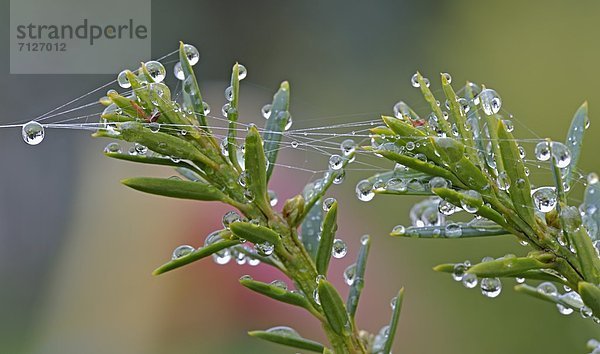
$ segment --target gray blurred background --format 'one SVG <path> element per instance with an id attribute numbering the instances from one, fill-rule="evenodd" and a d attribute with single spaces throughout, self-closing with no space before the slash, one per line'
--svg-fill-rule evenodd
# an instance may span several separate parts
<path id="1" fill-rule="evenodd" d="M 539 136 L 563 140 L 572 115 L 582 101 L 589 100 L 591 121 L 580 166 L 584 171 L 596 170 L 600 135 L 596 111 L 600 104 L 597 82 L 600 74 L 599 11 L 598 1 L 493 1 L 381 1 L 371 2 L 297 1 L 152 1 L 152 55 L 157 58 L 176 49 L 179 39 L 195 45 L 202 54 L 196 69 L 208 101 L 218 115 L 231 66 L 236 60 L 248 67 L 248 77 L 242 84 L 242 120 L 262 122 L 259 112 L 282 80 L 291 81 L 294 128 L 373 119 L 402 99 L 421 109 L 424 103 L 408 81 L 417 69 L 437 83 L 438 72 L 451 72 L 455 86 L 468 79 L 486 84 L 501 93 L 505 109 L 514 114 L 517 137 L 528 138 Z M 292 325 L 307 337 L 323 339 L 317 324 L 307 315 L 247 292 L 237 284 L 237 278 L 246 272 L 261 280 L 272 280 L 279 276 L 268 269 L 216 265 L 208 261 L 153 279 L 149 272 L 168 258 L 172 249 L 183 242 L 199 246 L 206 234 L 219 226 L 221 216 L 228 208 L 143 195 L 120 186 L 119 180 L 130 175 L 172 175 L 166 170 L 108 160 L 100 153 L 107 142 L 91 139 L 86 131 L 48 129 L 44 143 L 34 148 L 23 143 L 17 129 L 0 129 L 0 353 L 293 353 L 282 348 L 246 337 L 245 331 L 279 325 Z M 350 255 L 334 264 L 332 280 L 342 288 L 341 271 L 352 262 L 361 234 L 370 233 L 374 240 L 358 322 L 362 328 L 375 332 L 389 320 L 389 300 L 401 285 L 407 289 L 395 353 L 583 353 L 585 341 L 599 333 L 598 326 L 575 315 L 563 317 L 550 305 L 514 293 L 509 281 L 500 297 L 492 301 L 451 281 L 449 276 L 432 272 L 431 267 L 440 263 L 527 252 L 510 237 L 479 240 L 433 241 L 389 238 L 385 235 L 398 223 L 407 224 L 411 198 L 379 197 L 367 205 L 354 198 L 354 184 L 367 173 L 356 172 L 330 193 L 340 200 L 340 235 L 349 243 Z M 8 51 L 0 53 L 0 94 L 4 111 L 0 118 L 2 124 L 30 119 L 115 78 L 107 75 L 8 75 Z M 314 175 L 279 168 L 273 182 L 281 200 L 297 193 Z M 320 155 L 282 153 L 280 163 L 320 170 L 327 159 Z M 4 41 L 8 38 L 8 1 L 3 2 L 0 11 Z"/>

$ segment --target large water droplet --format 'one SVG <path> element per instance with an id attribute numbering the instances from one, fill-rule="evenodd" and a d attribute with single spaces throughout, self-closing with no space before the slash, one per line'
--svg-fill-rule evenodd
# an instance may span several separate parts
<path id="1" fill-rule="evenodd" d="M 552 150 L 552 154 L 556 167 L 560 168 L 564 168 L 570 165 L 571 159 L 571 153 L 569 149 L 563 144 L 559 142 L 552 142 L 551 145 Z"/>
<path id="2" fill-rule="evenodd" d="M 270 243 L 266 242 L 258 244 L 254 246 L 257 252 L 261 255 L 266 256 L 270 256 L 274 251 L 274 245 Z"/>
<path id="3" fill-rule="evenodd" d="M 225 228 L 228 229 L 231 224 L 235 222 L 241 221 L 241 218 L 239 214 L 235 211 L 229 211 L 224 214 L 224 215 L 222 219 L 222 223 Z"/>
<path id="4" fill-rule="evenodd" d="M 462 281 L 465 275 L 468 268 L 464 263 L 458 263 L 454 265 L 452 274 L 452 278 L 456 281 Z"/>
<path id="5" fill-rule="evenodd" d="M 104 150 L 105 153 L 120 153 L 122 152 L 120 144 L 119 144 L 115 142 L 108 143 Z"/>
<path id="6" fill-rule="evenodd" d="M 331 197 L 330 198 L 326 198 L 323 202 L 323 203 L 322 207 L 325 212 L 329 211 L 329 210 L 333 204 L 334 203 L 336 202 L 336 199 Z"/>
<path id="7" fill-rule="evenodd" d="M 448 182 L 445 178 L 437 176 L 435 177 L 433 177 L 429 182 L 430 189 L 431 188 L 447 188 L 448 186 Z"/>
<path id="8" fill-rule="evenodd" d="M 551 296 L 557 296 L 558 292 L 557 288 L 556 287 L 553 283 L 549 282 L 543 282 L 537 286 L 537 291 L 541 294 Z"/>
<path id="9" fill-rule="evenodd" d="M 502 102 L 498 94 L 494 90 L 490 89 L 484 89 L 478 96 L 479 101 L 483 110 L 486 115 L 490 115 L 498 113 L 501 107 Z"/>
<path id="10" fill-rule="evenodd" d="M 358 199 L 365 202 L 371 201 L 374 198 L 375 194 L 373 190 L 373 184 L 367 180 L 361 180 L 357 185 L 355 190 Z"/>
<path id="11" fill-rule="evenodd" d="M 200 56 L 199 52 L 195 46 L 188 44 L 184 44 L 183 49 L 186 56 L 191 66 L 195 65 L 199 60 Z"/>
<path id="12" fill-rule="evenodd" d="M 465 273 L 463 277 L 462 278 L 462 282 L 465 287 L 471 289 L 476 287 L 478 283 L 478 279 L 476 275 L 471 273 Z"/>
<path id="13" fill-rule="evenodd" d="M 556 192 L 554 187 L 541 187 L 532 191 L 532 196 L 534 204 L 539 211 L 543 213 L 547 213 L 551 211 L 556 207 L 557 199 Z"/>
<path id="14" fill-rule="evenodd" d="M 445 227 L 445 233 L 446 237 L 455 238 L 453 237 L 458 237 L 462 236 L 462 227 L 459 223 L 449 222 Z"/>
<path id="15" fill-rule="evenodd" d="M 416 88 L 419 88 L 420 86 L 418 79 L 418 75 L 416 72 L 411 78 L 411 85 Z"/>
<path id="16" fill-rule="evenodd" d="M 187 245 L 183 245 L 176 247 L 172 254 L 172 259 L 174 260 L 185 256 L 191 253 L 195 250 L 194 247 Z"/>
<path id="17" fill-rule="evenodd" d="M 537 159 L 541 161 L 545 161 L 549 160 L 551 156 L 550 151 L 550 145 L 548 141 L 541 141 L 536 145 L 535 150 L 535 155 Z"/>
<path id="18" fill-rule="evenodd" d="M 574 309 L 579 309 L 584 306 L 584 304 L 579 294 L 573 291 L 571 291 L 566 293 L 559 296 L 559 299 L 566 305 L 560 304 L 562 303 L 557 303 L 557 308 L 561 314 L 566 315 L 573 313 Z"/>
<path id="19" fill-rule="evenodd" d="M 177 62 L 174 66 L 173 71 L 174 76 L 179 80 L 183 80 L 182 81 L 185 79 L 185 75 L 181 65 L 181 62 Z"/>
<path id="20" fill-rule="evenodd" d="M 344 282 L 349 286 L 353 285 L 356 275 L 356 263 L 354 263 L 347 267 L 343 272 Z"/>
<path id="21" fill-rule="evenodd" d="M 127 70 L 124 70 L 120 72 L 117 77 L 117 82 L 121 88 L 129 88 L 131 87 L 131 83 L 130 83 L 128 78 L 127 77 Z"/>
<path id="22" fill-rule="evenodd" d="M 231 86 L 229 86 L 225 89 L 224 94 L 226 99 L 231 102 L 232 100 L 233 102 L 234 96 L 233 87 Z"/>
<path id="23" fill-rule="evenodd" d="M 448 73 L 442 73 L 441 75 L 445 78 L 448 84 L 450 84 L 452 80 L 451 75 Z"/>
<path id="24" fill-rule="evenodd" d="M 406 229 L 404 225 L 398 225 L 394 226 L 391 233 L 394 235 L 398 235 L 400 236 L 405 235 L 406 231 Z"/>
<path id="25" fill-rule="evenodd" d="M 471 213 L 476 213 L 479 209 L 479 208 L 483 203 L 482 197 L 480 193 L 474 190 L 468 190 L 460 193 L 465 197 L 461 199 L 461 206 L 466 212 Z"/>
<path id="26" fill-rule="evenodd" d="M 481 291 L 483 295 L 490 298 L 494 298 L 498 296 L 501 292 L 502 288 L 502 284 L 499 278 L 483 278 L 480 283 Z"/>
<path id="27" fill-rule="evenodd" d="M 269 118 L 271 114 L 272 109 L 272 105 L 270 104 L 266 104 L 261 108 L 261 112 L 262 116 L 266 119 L 270 119 Z"/>
<path id="28" fill-rule="evenodd" d="M 44 127 L 39 123 L 35 121 L 30 121 L 22 126 L 22 137 L 25 142 L 30 145 L 37 145 L 43 141 L 45 134 Z"/>
<path id="29" fill-rule="evenodd" d="M 239 80 L 243 80 L 247 75 L 247 70 L 245 66 L 241 64 L 238 64 L 238 70 L 239 68 L 238 74 L 238 78 Z"/>
<path id="30" fill-rule="evenodd" d="M 453 214 L 459 210 L 456 206 L 449 202 L 445 200 L 441 200 L 438 205 L 438 211 L 444 215 L 448 216 Z"/>
<path id="31" fill-rule="evenodd" d="M 273 286 L 286 290 L 288 289 L 287 283 L 281 280 L 275 280 L 271 282 L 270 285 Z"/>
<path id="32" fill-rule="evenodd" d="M 346 244 L 343 240 L 339 239 L 335 239 L 333 243 L 332 250 L 332 256 L 337 259 L 342 258 L 347 254 L 347 248 Z"/>
<path id="33" fill-rule="evenodd" d="M 146 70 L 147 70 L 150 76 L 154 81 L 154 82 L 159 83 L 163 81 L 166 75 L 166 71 L 164 67 L 160 62 L 156 61 L 150 61 L 146 63 L 145 64 Z"/>
<path id="34" fill-rule="evenodd" d="M 332 170 L 338 170 L 342 168 L 343 166 L 343 159 L 340 155 L 334 154 L 335 155 L 331 155 L 329 159 L 329 168 Z"/>
<path id="35" fill-rule="evenodd" d="M 346 139 L 341 143 L 340 148 L 343 155 L 347 157 L 348 156 L 354 152 L 356 148 L 356 144 L 354 140 L 350 139 Z"/>

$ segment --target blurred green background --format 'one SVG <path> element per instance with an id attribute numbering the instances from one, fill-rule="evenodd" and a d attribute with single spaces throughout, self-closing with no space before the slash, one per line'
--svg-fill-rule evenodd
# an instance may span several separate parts
<path id="1" fill-rule="evenodd" d="M 259 110 L 283 79 L 291 81 L 294 128 L 375 119 L 401 98 L 419 108 L 425 107 L 417 91 L 409 85 L 410 76 L 418 69 L 431 79 L 435 89 L 438 72 L 451 72 L 454 85 L 469 79 L 496 89 L 516 122 L 516 135 L 525 139 L 540 136 L 563 140 L 572 115 L 583 100 L 589 100 L 591 121 L 580 166 L 585 171 L 596 170 L 600 135 L 596 110 L 600 105 L 597 82 L 600 74 L 600 3 L 596 1 L 380 1 L 364 2 L 304 1 L 152 1 L 152 41 L 154 58 L 175 50 L 179 39 L 196 45 L 202 56 L 197 68 L 207 100 L 218 115 L 231 66 L 237 59 L 248 68 L 249 76 L 242 84 L 242 120 L 261 122 Z M 267 282 L 280 276 L 264 267 L 217 266 L 208 260 L 154 279 L 150 271 L 168 258 L 172 249 L 183 242 L 199 246 L 207 233 L 219 227 L 225 207 L 155 197 L 128 190 L 118 183 L 121 178 L 137 175 L 170 175 L 168 171 L 109 160 L 100 153 L 107 141 L 91 140 L 85 131 L 49 130 L 43 144 L 35 148 L 23 144 L 18 130 L 0 130 L 0 353 L 295 353 L 245 336 L 247 330 L 290 324 L 307 337 L 322 339 L 318 324 L 305 314 L 247 292 L 236 283 L 239 276 L 247 273 Z M 346 292 L 340 272 L 353 261 L 360 235 L 370 233 L 374 239 L 358 321 L 361 327 L 374 333 L 389 320 L 389 300 L 402 285 L 407 291 L 394 353 L 583 353 L 586 340 L 599 333 L 597 325 L 576 315 L 562 317 L 552 306 L 514 293 L 508 280 L 499 299 L 490 300 L 453 282 L 448 275 L 434 273 L 430 267 L 440 263 L 527 252 L 510 237 L 477 240 L 433 241 L 392 238 L 385 236 L 397 222 L 407 224 L 411 198 L 378 197 L 367 205 L 354 198 L 354 184 L 367 173 L 355 172 L 331 192 L 341 203 L 339 235 L 349 243 L 350 255 L 334 263 L 329 277 Z M 87 75 L 8 75 L 8 52 L 0 53 L 2 123 L 30 119 L 114 78 Z M 281 200 L 298 193 L 313 175 L 279 168 L 273 181 Z M 320 170 L 325 163 L 323 155 L 282 153 L 280 163 Z M 0 17 L 8 24 L 8 1 L 4 1 Z"/>

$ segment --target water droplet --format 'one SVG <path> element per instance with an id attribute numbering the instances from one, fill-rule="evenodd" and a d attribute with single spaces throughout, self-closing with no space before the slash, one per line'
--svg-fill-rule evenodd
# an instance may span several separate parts
<path id="1" fill-rule="evenodd" d="M 208 115 L 210 113 L 211 109 L 208 103 L 206 102 L 204 102 L 202 103 L 203 107 L 204 115 Z"/>
<path id="2" fill-rule="evenodd" d="M 277 119 L 279 120 L 283 120 L 285 119 L 287 123 L 286 124 L 284 128 L 285 131 L 289 130 L 291 127 L 293 123 L 292 117 L 290 113 L 286 111 L 282 111 L 278 113 Z"/>
<path id="3" fill-rule="evenodd" d="M 441 200 L 438 205 L 438 211 L 444 215 L 448 216 L 453 214 L 459 210 L 456 206 L 445 200 Z"/>
<path id="4" fill-rule="evenodd" d="M 563 303 L 557 303 L 557 308 L 559 312 L 564 315 L 569 315 L 573 313 L 574 309 L 579 309 L 584 306 L 581 296 L 577 293 L 572 291 L 566 293 L 559 296 L 559 298 Z"/>
<path id="5" fill-rule="evenodd" d="M 588 318 L 592 316 L 593 314 L 593 313 L 590 308 L 586 306 L 582 306 L 580 309 L 580 313 L 582 318 Z"/>
<path id="6" fill-rule="evenodd" d="M 224 93 L 226 100 L 232 102 L 234 98 L 233 87 L 231 86 L 229 86 L 225 89 Z"/>
<path id="7" fill-rule="evenodd" d="M 406 150 L 410 151 L 414 150 L 415 147 L 415 143 L 411 141 L 407 142 L 405 146 L 406 148 Z"/>
<path id="8" fill-rule="evenodd" d="M 497 185 L 499 189 L 505 191 L 509 189 L 511 184 L 511 183 L 510 179 L 505 171 L 503 171 L 498 174 Z"/>
<path id="9" fill-rule="evenodd" d="M 335 155 L 331 155 L 329 159 L 329 168 L 332 170 L 338 170 L 342 168 L 344 160 L 343 159 L 340 155 L 334 154 Z"/>
<path id="10" fill-rule="evenodd" d="M 485 114 L 488 115 L 492 115 L 498 113 L 501 107 L 502 102 L 498 94 L 494 90 L 490 89 L 483 89 L 477 97 Z"/>
<path id="11" fill-rule="evenodd" d="M 45 134 L 44 127 L 39 123 L 35 121 L 30 121 L 22 126 L 22 137 L 25 142 L 30 145 L 37 145 L 43 141 Z"/>
<path id="12" fill-rule="evenodd" d="M 368 235 L 363 235 L 362 237 L 361 235 L 360 242 L 362 245 L 366 245 L 369 241 L 370 240 L 370 236 Z"/>
<path id="13" fill-rule="evenodd" d="M 195 46 L 188 44 L 184 44 L 183 49 L 186 56 L 191 66 L 193 66 L 198 63 L 200 56 L 199 52 Z"/>
<path id="14" fill-rule="evenodd" d="M 345 171 L 342 169 L 333 172 L 333 184 L 339 185 L 339 184 L 343 183 L 343 182 L 345 178 Z"/>
<path id="15" fill-rule="evenodd" d="M 225 265 L 231 260 L 232 256 L 230 249 L 224 249 L 218 252 L 217 252 L 212 255 L 214 262 L 220 265 Z M 205 246 L 208 246 L 222 240 L 221 235 L 220 236 L 221 231 L 217 230 L 208 235 L 205 239 Z"/>
<path id="16" fill-rule="evenodd" d="M 411 85 L 416 88 L 419 88 L 420 86 L 420 84 L 418 80 L 418 75 L 416 72 L 411 78 Z"/>
<path id="17" fill-rule="evenodd" d="M 481 291 L 483 295 L 490 298 L 494 298 L 498 296 L 501 292 L 502 288 L 502 284 L 499 278 L 483 278 L 480 283 Z"/>
<path id="18" fill-rule="evenodd" d="M 280 288 L 284 290 L 288 290 L 288 286 L 287 285 L 284 281 L 280 280 L 275 280 L 271 282 L 270 285 L 273 286 Z"/>
<path id="19" fill-rule="evenodd" d="M 160 129 L 160 124 L 155 122 L 152 122 L 148 124 L 148 128 L 152 131 L 150 132 L 157 133 Z"/>
<path id="20" fill-rule="evenodd" d="M 349 265 L 344 271 L 343 274 L 344 281 L 348 286 L 352 286 L 355 280 L 356 274 L 356 263 Z"/>
<path id="21" fill-rule="evenodd" d="M 452 274 L 452 278 L 456 281 L 462 281 L 465 275 L 468 268 L 464 263 L 458 263 L 454 265 Z"/>
<path id="22" fill-rule="evenodd" d="M 177 62 L 174 66 L 173 71 L 174 76 L 179 80 L 183 80 L 182 81 L 185 79 L 185 76 L 184 72 L 182 68 L 181 62 Z"/>
<path id="23" fill-rule="evenodd" d="M 130 83 L 128 78 L 127 77 L 127 70 L 124 70 L 120 72 L 117 77 L 117 82 L 121 88 L 129 88 L 131 87 L 131 83 Z"/>
<path id="24" fill-rule="evenodd" d="M 532 196 L 534 204 L 539 211 L 543 213 L 547 213 L 551 211 L 556 207 L 557 199 L 556 192 L 554 187 L 541 187 L 532 191 Z"/>
<path id="25" fill-rule="evenodd" d="M 313 300 L 314 300 L 316 304 L 321 305 L 320 299 L 319 295 L 318 290 L 316 287 L 313 292 Z"/>
<path id="26" fill-rule="evenodd" d="M 471 289 L 476 287 L 478 283 L 478 279 L 476 275 L 471 273 L 465 273 L 462 279 L 462 284 L 467 288 Z"/>
<path id="27" fill-rule="evenodd" d="M 332 256 L 337 259 L 342 258 L 347 254 L 347 248 L 346 244 L 343 240 L 339 239 L 335 239 L 333 243 L 332 250 Z"/>
<path id="28" fill-rule="evenodd" d="M 535 150 L 535 154 L 536 158 L 540 161 L 545 161 L 549 160 L 551 156 L 550 151 L 550 145 L 548 141 L 541 141 L 536 145 Z"/>
<path id="29" fill-rule="evenodd" d="M 104 152 L 107 153 L 120 153 L 122 152 L 121 147 L 118 143 L 114 142 L 111 142 L 105 147 Z"/>
<path id="30" fill-rule="evenodd" d="M 323 202 L 323 203 L 322 207 L 325 212 L 329 211 L 334 202 L 335 204 L 336 200 L 337 199 L 329 197 L 331 198 L 326 198 Z"/>
<path id="31" fill-rule="evenodd" d="M 354 140 L 350 139 L 346 139 L 341 143 L 340 148 L 343 156 L 347 157 L 348 156 L 355 152 L 356 148 L 356 144 Z"/>
<path id="32" fill-rule="evenodd" d="M 474 190 L 468 190 L 460 193 L 465 197 L 461 199 L 461 207 L 467 212 L 472 214 L 478 212 L 479 208 L 483 203 L 482 197 L 480 193 Z"/>
<path id="33" fill-rule="evenodd" d="M 284 336 L 300 338 L 300 337 L 299 333 L 292 328 L 285 326 L 277 326 L 266 330 L 266 332 L 271 333 L 280 334 Z"/>
<path id="34" fill-rule="evenodd" d="M 433 178 L 429 180 L 429 187 L 433 189 L 434 188 L 447 188 L 448 186 L 448 182 L 445 178 L 441 177 L 437 176 L 439 177 L 433 177 Z"/>
<path id="35" fill-rule="evenodd" d="M 270 256 L 274 251 L 274 245 L 270 243 L 266 242 L 258 244 L 254 246 L 259 255 L 266 256 Z"/>
<path id="36" fill-rule="evenodd" d="M 197 48 L 190 44 L 184 44 L 183 47 L 183 51 L 189 62 L 191 66 L 193 66 L 197 64 L 200 59 L 200 54 Z"/>
<path id="37" fill-rule="evenodd" d="M 270 119 L 269 118 L 271 114 L 272 109 L 272 105 L 270 104 L 266 104 L 261 108 L 261 112 L 262 116 L 266 119 Z"/>
<path id="38" fill-rule="evenodd" d="M 587 175 L 587 183 L 588 185 L 592 185 L 598 183 L 599 181 L 599 177 L 596 173 L 592 172 Z"/>
<path id="39" fill-rule="evenodd" d="M 238 279 L 246 281 L 251 281 L 253 280 L 252 276 L 248 275 L 243 275 Z"/>
<path id="40" fill-rule="evenodd" d="M 140 155 L 144 155 L 147 153 L 148 149 L 146 146 L 136 143 L 134 145 L 134 149 L 136 153 L 136 154 Z"/>
<path id="41" fill-rule="evenodd" d="M 520 277 L 516 277 L 515 279 L 518 284 L 523 284 L 525 282 L 525 278 Z"/>
<path id="42" fill-rule="evenodd" d="M 150 61 L 146 63 L 145 62 L 145 67 L 148 72 L 148 73 L 153 80 L 154 82 L 159 83 L 163 81 L 166 75 L 166 70 L 162 64 L 160 62 L 156 61 Z"/>
<path id="43" fill-rule="evenodd" d="M 404 225 L 395 225 L 392 230 L 392 234 L 396 235 L 400 235 L 401 236 L 406 234 L 406 229 Z"/>
<path id="44" fill-rule="evenodd" d="M 449 222 L 445 227 L 445 233 L 446 237 L 455 238 L 453 237 L 458 237 L 462 236 L 462 227 L 459 223 Z"/>
<path id="45" fill-rule="evenodd" d="M 553 155 L 555 165 L 559 168 L 563 168 L 568 167 L 571 161 L 571 153 L 569 149 L 563 144 L 559 142 L 551 142 L 552 157 Z"/>
<path id="46" fill-rule="evenodd" d="M 506 131 L 511 132 L 514 130 L 514 125 L 512 121 L 508 119 L 503 119 L 505 120 L 502 120 L 505 126 L 506 130 Z"/>
<path id="47" fill-rule="evenodd" d="M 374 198 L 375 194 L 373 190 L 373 184 L 367 180 L 361 180 L 357 185 L 355 190 L 356 192 L 357 198 L 361 201 L 367 202 L 372 200 Z"/>
<path id="48" fill-rule="evenodd" d="M 558 291 L 556 287 L 553 283 L 549 282 L 543 282 L 537 286 L 537 291 L 541 294 L 551 296 L 556 296 L 558 295 Z"/>
<path id="49" fill-rule="evenodd" d="M 222 106 L 221 113 L 225 118 L 227 118 L 229 113 L 230 113 L 230 110 L 232 110 L 230 103 L 227 103 Z"/>
<path id="50" fill-rule="evenodd" d="M 194 247 L 187 245 L 181 245 L 174 249 L 173 253 L 172 254 L 172 260 L 174 260 L 185 256 L 191 253 L 195 250 Z"/>
<path id="51" fill-rule="evenodd" d="M 276 193 L 272 190 L 268 190 L 268 194 L 270 206 L 272 206 L 273 207 L 277 205 L 278 201 L 278 197 Z"/>
<path id="52" fill-rule="evenodd" d="M 448 84 L 450 84 L 452 80 L 451 75 L 448 73 L 443 73 L 440 75 L 444 76 Z"/>
<path id="53" fill-rule="evenodd" d="M 229 211 L 224 214 L 224 215 L 222 219 L 222 223 L 224 227 L 224 228 L 229 229 L 229 227 L 232 223 L 241 221 L 241 217 L 240 216 L 237 212 L 233 211 Z"/>
<path id="54" fill-rule="evenodd" d="M 290 145 L 291 145 L 292 148 L 297 148 L 299 144 L 297 141 L 292 141 Z"/>
<path id="55" fill-rule="evenodd" d="M 238 64 L 238 79 L 241 80 L 245 79 L 247 75 L 247 70 L 245 66 L 241 64 Z"/>
<path id="56" fill-rule="evenodd" d="M 253 202 L 255 197 L 253 192 L 250 190 L 248 189 L 244 191 L 244 195 L 248 202 Z"/>

